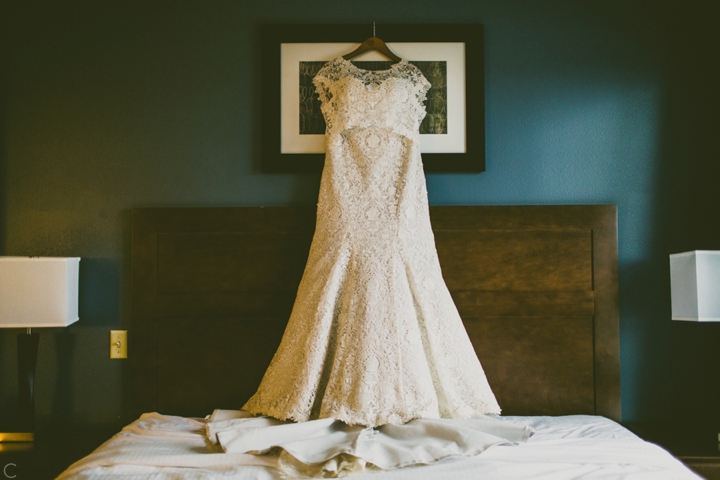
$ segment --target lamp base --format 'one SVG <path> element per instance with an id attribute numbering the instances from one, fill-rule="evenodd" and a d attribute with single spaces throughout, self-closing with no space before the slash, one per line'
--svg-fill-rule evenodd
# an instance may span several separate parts
<path id="1" fill-rule="evenodd" d="M 12 423 L 1 429 L 0 434 L 0 444 L 28 442 L 34 442 L 35 420 L 34 395 L 34 380 L 39 342 L 39 334 L 28 332 L 17 335 L 18 355 L 18 402 L 16 414 Z"/>

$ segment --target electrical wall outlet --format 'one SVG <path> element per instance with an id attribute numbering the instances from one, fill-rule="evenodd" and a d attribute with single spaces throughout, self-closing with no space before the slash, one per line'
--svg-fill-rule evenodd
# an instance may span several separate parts
<path id="1" fill-rule="evenodd" d="M 110 359 L 127 359 L 127 330 L 110 330 Z"/>

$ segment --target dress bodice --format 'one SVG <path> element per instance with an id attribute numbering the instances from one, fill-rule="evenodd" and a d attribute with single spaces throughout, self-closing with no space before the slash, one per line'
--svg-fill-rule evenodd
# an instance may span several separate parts
<path id="1" fill-rule="evenodd" d="M 327 63 L 317 74 L 314 79 L 326 125 L 327 152 L 318 202 L 318 225 L 323 234 L 337 239 L 349 236 L 355 246 L 363 244 L 362 255 L 382 257 L 381 250 L 391 256 L 395 250 L 388 245 L 407 238 L 424 238 L 431 248 L 433 240 L 429 227 L 420 229 L 425 235 L 416 232 L 422 219 L 408 217 L 407 212 L 427 211 L 427 199 L 419 146 L 419 126 L 425 115 L 424 99 L 430 84 L 417 67 L 405 61 L 394 64 L 390 69 L 378 71 L 363 70 L 340 57 Z M 378 238 L 386 238 L 385 242 L 378 242 Z"/>
<path id="2" fill-rule="evenodd" d="M 332 138 L 337 134 L 350 129 L 376 127 L 389 129 L 398 134 L 411 138 L 418 136 L 419 126 L 425 115 L 424 99 L 430 85 L 417 67 L 403 60 L 395 64 L 388 70 L 376 71 L 362 70 L 340 56 L 325 65 L 313 79 L 321 101 L 321 109 L 326 120 L 328 140 L 332 142 Z"/>

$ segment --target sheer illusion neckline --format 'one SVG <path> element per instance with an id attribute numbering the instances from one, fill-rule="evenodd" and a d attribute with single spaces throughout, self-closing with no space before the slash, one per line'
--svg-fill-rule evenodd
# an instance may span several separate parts
<path id="1" fill-rule="evenodd" d="M 343 57 L 338 57 L 338 60 L 345 64 L 351 68 L 364 75 L 378 75 L 387 74 L 392 72 L 398 67 L 402 65 L 409 64 L 405 59 L 403 59 L 396 63 L 392 64 L 389 69 L 381 70 L 372 70 L 362 69 Z"/>

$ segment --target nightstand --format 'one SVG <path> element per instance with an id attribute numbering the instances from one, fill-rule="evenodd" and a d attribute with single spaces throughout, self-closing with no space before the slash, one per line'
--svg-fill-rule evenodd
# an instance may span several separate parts
<path id="1" fill-rule="evenodd" d="M 708 480 L 720 480 L 720 444 L 717 439 L 720 428 L 706 425 L 670 425 L 643 423 L 630 423 L 624 425 L 629 429 L 642 438 L 648 441 L 659 445 L 667 450 L 689 467 Z"/>

